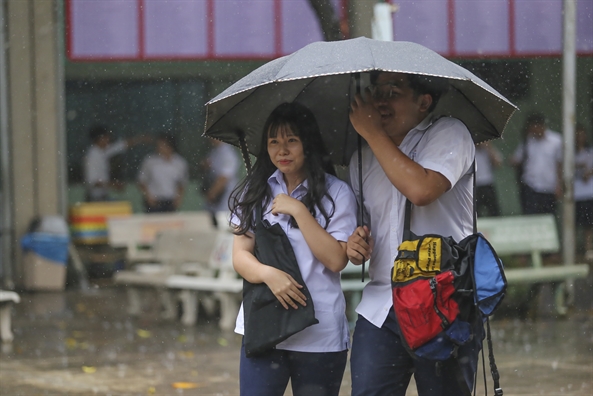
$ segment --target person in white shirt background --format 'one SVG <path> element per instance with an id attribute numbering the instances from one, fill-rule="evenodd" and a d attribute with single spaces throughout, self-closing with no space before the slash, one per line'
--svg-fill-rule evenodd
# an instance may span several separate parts
<path id="1" fill-rule="evenodd" d="M 116 155 L 122 153 L 132 146 L 142 143 L 147 143 L 153 140 L 149 137 L 142 135 L 135 136 L 131 138 L 118 140 L 114 143 L 111 143 L 112 137 L 112 133 L 110 129 L 104 126 L 97 125 L 92 127 L 89 132 L 89 136 L 92 143 L 87 152 L 84 159 L 84 171 L 86 195 L 86 201 L 90 202 L 110 200 L 110 189 L 122 189 L 122 182 L 116 182 L 111 179 L 110 159 Z"/>
<path id="2" fill-rule="evenodd" d="M 148 155 L 142 162 L 138 175 L 138 185 L 143 195 L 146 213 L 165 212 L 170 212 L 178 210 L 181 205 L 185 189 L 189 179 L 187 161 L 176 152 L 176 142 L 174 136 L 167 133 L 163 133 L 158 136 L 156 140 L 156 154 Z"/>
<path id="3" fill-rule="evenodd" d="M 585 259 L 589 261 L 593 262 L 593 149 L 587 139 L 587 134 L 584 126 L 579 124 L 576 128 L 575 142 L 576 146 L 575 153 L 575 167 L 574 194 L 576 214 L 575 218 L 576 226 L 582 228 L 584 236 Z"/>
<path id="4" fill-rule="evenodd" d="M 478 216 L 500 216 L 501 214 L 495 182 L 494 169 L 500 167 L 503 161 L 502 153 L 490 142 L 485 142 L 476 146 L 476 199 Z"/>
<path id="5" fill-rule="evenodd" d="M 518 169 L 521 192 L 521 203 L 523 214 L 549 214 L 557 215 L 557 201 L 563 197 L 562 178 L 562 162 L 563 146 L 561 134 L 551 130 L 546 125 L 546 119 L 542 113 L 533 113 L 527 117 L 525 128 L 525 140 L 517 147 L 510 160 L 510 164 Z"/>
<path id="6" fill-rule="evenodd" d="M 238 181 L 238 173 L 240 162 L 236 149 L 230 145 L 217 140 L 210 140 L 213 147 L 207 158 L 202 164 L 202 168 L 204 173 L 202 185 L 205 201 L 205 208 L 211 213 L 213 226 L 218 227 L 218 223 L 216 215 L 217 212 L 227 212 L 229 209 L 229 198 Z"/>

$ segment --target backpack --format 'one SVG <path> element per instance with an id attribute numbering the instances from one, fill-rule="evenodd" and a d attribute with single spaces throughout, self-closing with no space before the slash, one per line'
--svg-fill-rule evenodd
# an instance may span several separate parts
<path id="1" fill-rule="evenodd" d="M 503 299 L 507 285 L 502 262 L 491 245 L 476 229 L 475 194 L 474 195 L 474 233 L 457 243 L 453 238 L 432 234 L 418 236 L 410 231 L 411 202 L 407 199 L 405 212 L 403 240 L 398 249 L 391 275 L 393 305 L 400 335 L 405 346 L 412 357 L 427 359 L 440 362 L 456 356 L 458 347 L 483 334 L 483 322 L 487 324 L 486 335 L 489 347 L 490 367 L 494 381 L 495 395 L 502 395 L 502 390 L 499 385 L 499 376 L 494 359 L 488 317 L 493 314 Z"/>

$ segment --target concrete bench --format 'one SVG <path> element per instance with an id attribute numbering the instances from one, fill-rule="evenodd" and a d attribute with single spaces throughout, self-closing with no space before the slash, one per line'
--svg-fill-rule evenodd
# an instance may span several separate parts
<path id="1" fill-rule="evenodd" d="M 123 218 L 107 218 L 108 240 L 109 245 L 116 248 L 126 248 L 126 259 L 128 263 L 152 261 L 156 257 L 152 247 L 158 233 L 167 230 L 206 231 L 214 231 L 210 215 L 207 211 L 192 211 L 190 212 L 159 213 L 151 214 L 136 214 Z"/>
<path id="2" fill-rule="evenodd" d="M 11 328 L 11 324 L 12 304 L 20 302 L 20 297 L 16 292 L 0 290 L 0 340 L 3 342 L 11 342 L 14 337 Z"/>
<path id="3" fill-rule="evenodd" d="M 216 230 L 201 231 L 181 229 L 168 229 L 158 233 L 153 245 L 154 262 L 132 264 L 128 270 L 116 272 L 114 276 L 115 283 L 126 287 L 128 298 L 128 314 L 136 316 L 142 312 L 141 290 L 148 290 L 157 293 L 162 307 L 162 317 L 166 319 L 173 319 L 176 315 L 176 307 L 175 302 L 167 283 L 169 277 L 176 274 L 190 273 L 202 276 L 212 276 L 212 272 L 208 265 L 210 255 L 218 234 Z"/>
<path id="4" fill-rule="evenodd" d="M 192 326 L 197 321 L 198 309 L 198 301 L 206 294 L 212 293 L 220 303 L 220 309 L 221 317 L 219 323 L 219 327 L 224 330 L 233 330 L 242 297 L 243 280 L 239 278 L 232 265 L 232 256 L 233 234 L 225 230 L 218 233 L 208 260 L 208 265 L 211 270 L 211 276 L 179 275 L 173 275 L 168 277 L 166 282 L 167 288 L 179 290 L 183 310 L 182 323 Z"/>
<path id="5" fill-rule="evenodd" d="M 589 266 L 585 264 L 566 263 L 562 265 L 544 266 L 542 255 L 548 253 L 559 253 L 560 246 L 555 218 L 551 215 L 525 215 L 523 216 L 495 217 L 478 218 L 478 229 L 492 245 L 499 256 L 527 254 L 531 257 L 530 267 L 522 268 L 505 268 L 505 274 L 509 285 L 518 284 L 535 284 L 560 282 L 555 287 L 555 308 L 559 314 L 566 314 L 567 310 L 565 302 L 565 281 L 569 279 L 586 278 L 589 272 Z"/>

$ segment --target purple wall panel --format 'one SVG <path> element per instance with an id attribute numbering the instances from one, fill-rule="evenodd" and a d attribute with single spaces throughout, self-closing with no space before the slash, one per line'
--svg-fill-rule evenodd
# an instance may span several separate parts
<path id="1" fill-rule="evenodd" d="M 591 53 L 593 53 L 593 1 L 582 0 L 577 2 L 577 51 Z"/>
<path id="2" fill-rule="evenodd" d="M 443 54 L 448 52 L 447 15 L 447 0 L 432 0 L 428 1 L 406 0 L 402 0 L 397 2 L 400 8 L 394 15 L 394 39 L 400 41 L 411 41 L 425 46 L 439 53 Z"/>
<path id="3" fill-rule="evenodd" d="M 509 50 L 509 23 L 508 0 L 494 0 L 486 1 L 464 0 L 457 0 L 455 3 L 455 49 L 457 54 L 464 55 L 473 55 L 477 53 L 481 55 L 496 54 L 506 54 Z"/>
<path id="4" fill-rule="evenodd" d="M 203 56 L 207 55 L 207 5 L 205 0 L 186 1 L 182 0 L 144 0 L 145 32 L 145 53 L 147 57 L 160 57 L 167 56 L 176 57 Z"/>
<path id="5" fill-rule="evenodd" d="M 323 36 L 316 16 L 313 10 L 307 0 L 282 0 L 282 51 L 285 55 L 291 53 L 313 42 L 323 40 Z"/>
<path id="6" fill-rule="evenodd" d="M 516 38 L 515 45 L 517 54 L 532 54 L 561 53 L 562 49 L 562 0 L 544 0 L 540 1 L 515 1 L 515 26 Z"/>
<path id="7" fill-rule="evenodd" d="M 117 1 L 71 0 L 71 45 L 70 49 L 72 57 L 105 58 L 122 58 L 137 57 L 139 53 L 139 35 L 138 6 L 137 1 Z"/>
<path id="8" fill-rule="evenodd" d="M 215 39 L 214 48 L 215 55 L 224 56 L 270 57 L 275 56 L 275 45 L 274 0 L 243 1 L 239 0 L 216 0 L 214 6 L 214 35 Z"/>

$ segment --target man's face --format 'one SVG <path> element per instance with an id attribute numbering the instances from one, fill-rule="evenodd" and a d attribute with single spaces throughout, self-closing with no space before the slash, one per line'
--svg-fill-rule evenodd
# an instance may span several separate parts
<path id="1" fill-rule="evenodd" d="M 532 136 L 537 139 L 541 139 L 544 135 L 546 129 L 544 124 L 536 123 L 529 125 L 527 130 L 528 134 Z"/>
<path id="2" fill-rule="evenodd" d="M 420 123 L 426 116 L 432 100 L 431 95 L 415 95 L 414 91 L 409 86 L 407 75 L 399 73 L 389 73 L 385 72 L 380 74 L 374 84 L 371 88 L 373 105 L 379 112 L 381 116 L 382 125 L 386 133 L 398 144 L 400 143 L 410 130 Z"/>

